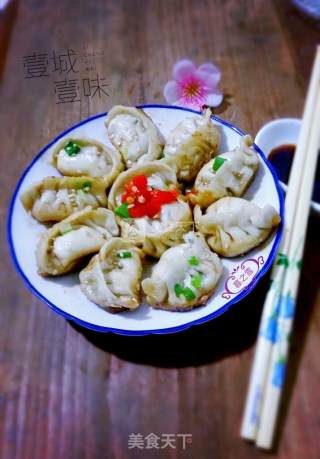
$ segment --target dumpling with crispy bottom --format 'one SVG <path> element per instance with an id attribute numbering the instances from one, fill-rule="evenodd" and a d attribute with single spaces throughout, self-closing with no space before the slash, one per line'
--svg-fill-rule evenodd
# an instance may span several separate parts
<path id="1" fill-rule="evenodd" d="M 210 205 L 203 214 L 201 208 L 197 205 L 194 210 L 194 217 L 197 228 L 206 238 L 208 245 L 217 253 L 226 257 L 234 257 L 245 253 L 257 246 L 267 239 L 275 227 L 279 225 L 280 221 L 280 217 L 277 211 L 270 205 L 266 205 L 262 208 L 251 202 L 241 198 L 233 197 L 225 197 Z"/>
<path id="2" fill-rule="evenodd" d="M 126 241 L 121 238 L 113 238 L 101 248 L 100 252 L 91 259 L 87 267 L 82 270 L 79 275 L 82 291 L 90 300 L 102 307 L 107 309 L 111 312 L 117 312 L 123 310 L 134 310 L 140 305 L 140 284 L 142 272 L 142 265 L 143 253 L 131 243 Z"/>
<path id="3" fill-rule="evenodd" d="M 106 206 L 107 202 L 106 189 L 105 183 L 101 178 L 85 177 L 46 177 L 39 182 L 31 185 L 28 189 L 24 191 L 20 197 L 22 203 L 25 209 L 30 212 L 35 219 L 41 222 L 60 221 L 68 217 L 73 213 L 83 209 L 88 206 L 95 208 Z"/>
<path id="4" fill-rule="evenodd" d="M 232 151 L 220 154 L 210 161 L 202 168 L 197 176 L 192 192 L 188 195 L 193 204 L 197 204 L 203 207 L 207 207 L 212 203 L 223 197 L 230 196 L 234 196 L 238 197 L 242 196 L 254 178 L 259 167 L 259 158 L 257 152 L 252 148 L 253 140 L 248 134 L 240 139 L 240 144 Z"/>
<path id="5" fill-rule="evenodd" d="M 158 161 L 156 162 L 149 162 L 137 165 L 126 171 L 121 173 L 115 181 L 110 191 L 108 198 L 108 205 L 117 215 L 117 221 L 121 229 L 121 236 L 125 239 L 134 242 L 138 246 L 148 255 L 159 258 L 164 251 L 169 247 L 179 244 L 182 240 L 183 235 L 190 230 L 193 224 L 192 214 L 188 203 L 183 200 L 181 194 L 172 202 L 162 205 L 158 213 L 152 217 L 146 215 L 135 218 L 128 216 L 119 216 L 119 209 L 125 205 L 122 199 L 133 180 L 138 177 L 144 177 L 147 182 L 148 189 L 153 190 L 167 191 L 174 190 L 178 191 L 178 185 L 175 173 L 169 166 Z M 144 196 L 138 196 L 136 200 L 144 199 Z M 134 204 L 128 204 L 128 212 L 130 212 L 130 207 Z"/>
<path id="6" fill-rule="evenodd" d="M 176 170 L 178 180 L 185 182 L 189 182 L 194 180 L 202 166 L 213 156 L 217 153 L 220 143 L 220 132 L 218 128 L 212 121 L 210 117 L 211 113 L 208 108 L 202 116 L 197 116 L 187 117 L 174 128 L 169 135 L 163 151 L 164 158 L 161 160 L 172 167 Z"/>
<path id="7" fill-rule="evenodd" d="M 76 137 L 66 137 L 57 144 L 52 155 L 52 163 L 64 176 L 82 176 L 99 177 L 103 178 L 106 186 L 109 186 L 116 177 L 124 168 L 120 154 L 115 150 L 107 147 L 102 143 L 92 139 Z"/>
<path id="8" fill-rule="evenodd" d="M 107 130 L 109 139 L 115 147 L 120 152 L 125 163 L 128 168 L 138 163 L 156 160 L 161 156 L 163 150 L 164 140 L 159 130 L 150 117 L 141 109 L 134 107 L 118 106 L 113 107 L 108 114 L 105 123 Z"/>
<path id="9" fill-rule="evenodd" d="M 58 223 L 41 235 L 36 250 L 36 256 L 39 274 L 46 276 L 55 276 L 67 273 L 76 269 L 86 256 L 98 252 L 103 244 L 110 238 L 119 234 L 119 229 L 112 211 L 102 208 L 94 209 L 88 207 L 81 211 L 74 213 L 66 219 Z"/>
<path id="10" fill-rule="evenodd" d="M 203 236 L 199 233 L 189 232 L 184 237 L 183 243 L 169 249 L 163 253 L 159 261 L 153 268 L 151 276 L 142 281 L 142 287 L 147 299 L 148 303 L 155 307 L 173 311 L 182 311 L 189 310 L 196 306 L 203 304 L 214 291 L 222 273 L 222 264 L 217 254 L 211 252 Z"/>

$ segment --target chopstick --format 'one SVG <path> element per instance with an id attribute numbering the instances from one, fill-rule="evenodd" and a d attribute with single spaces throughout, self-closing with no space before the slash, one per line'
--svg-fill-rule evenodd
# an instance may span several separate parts
<path id="1" fill-rule="evenodd" d="M 284 233 L 277 260 L 273 267 L 271 277 L 273 281 L 267 295 L 263 309 L 254 361 L 252 368 L 244 415 L 242 423 L 241 434 L 245 439 L 256 440 L 258 447 L 270 448 L 272 444 L 281 395 L 281 390 L 289 348 L 287 338 L 292 329 L 294 308 L 297 293 L 300 274 L 300 267 L 305 239 L 309 210 L 309 202 L 311 197 L 319 146 L 320 133 L 320 49 L 318 46 L 306 101 L 300 136 L 292 167 L 286 199 L 285 224 Z"/>
<path id="2" fill-rule="evenodd" d="M 315 107 L 316 99 L 314 96 L 320 77 L 320 53 L 318 49 L 315 59 L 304 111 L 303 120 L 297 148 L 292 166 L 286 198 L 284 235 L 282 241 L 279 251 L 279 257 L 275 263 L 271 274 L 272 286 L 268 292 L 263 309 L 259 330 L 259 337 L 256 348 L 255 356 L 251 372 L 250 382 L 242 425 L 241 434 L 244 438 L 251 440 L 255 440 L 257 431 L 264 388 L 268 369 L 268 363 L 271 355 L 272 341 L 272 331 L 275 332 L 277 320 L 277 303 L 279 299 L 281 291 L 280 287 L 282 283 L 285 269 L 286 259 L 282 254 L 288 251 L 290 239 L 290 228 L 292 228 L 296 211 L 296 192 L 301 186 L 305 158 L 304 154 L 307 147 L 310 134 L 311 122 Z M 266 337 L 266 330 L 271 330 Z"/>
<path id="3" fill-rule="evenodd" d="M 256 443 L 260 447 L 269 449 L 272 445 L 277 418 L 284 379 L 285 370 L 285 366 L 288 359 L 289 347 L 289 340 L 293 324 L 294 313 L 300 275 L 301 265 L 308 221 L 309 207 L 313 186 L 318 155 L 318 151 L 320 139 L 320 81 L 319 84 L 317 94 L 318 101 L 312 126 L 310 141 L 306 156 L 309 163 L 304 172 L 304 178 L 301 189 L 295 221 L 295 225 L 292 230 L 292 235 L 288 254 L 289 266 L 285 273 L 280 302 L 280 308 L 278 322 L 277 339 L 272 349 L 271 361 L 268 374 L 267 385 L 263 402 L 260 424 Z"/>

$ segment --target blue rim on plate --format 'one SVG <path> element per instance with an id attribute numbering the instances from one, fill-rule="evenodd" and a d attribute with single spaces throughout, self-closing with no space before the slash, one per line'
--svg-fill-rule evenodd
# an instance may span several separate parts
<path id="1" fill-rule="evenodd" d="M 107 115 L 107 111 L 87 118 L 59 134 L 58 136 L 43 148 L 40 151 L 24 171 L 18 182 L 10 203 L 7 224 L 7 236 L 11 255 L 16 269 L 23 279 L 29 289 L 53 310 L 57 313 L 65 318 L 74 322 L 81 326 L 94 331 L 107 333 L 111 332 L 122 335 L 133 336 L 140 336 L 152 334 L 164 334 L 173 333 L 185 330 L 194 325 L 198 325 L 206 322 L 219 316 L 228 310 L 232 305 L 241 300 L 254 288 L 259 280 L 269 269 L 276 254 L 281 238 L 283 229 L 284 209 L 284 200 L 282 191 L 279 184 L 277 176 L 273 167 L 258 146 L 254 144 L 254 148 L 268 167 L 273 177 L 278 195 L 280 206 L 279 212 L 281 219 L 281 223 L 278 229 L 268 260 L 249 285 L 234 298 L 216 311 L 203 317 L 178 326 L 161 329 L 141 330 L 125 330 L 109 327 L 105 327 L 91 324 L 63 311 L 56 305 L 51 302 L 32 285 L 19 264 L 13 244 L 12 233 L 12 220 L 13 208 L 22 183 L 26 175 L 36 161 L 55 143 L 61 138 L 73 130 L 88 122 Z M 182 107 L 157 104 L 138 105 L 137 108 L 161 108 L 186 111 L 198 114 L 202 112 Z M 241 135 L 243 137 L 246 133 L 221 118 L 212 115 L 211 118 Z"/>

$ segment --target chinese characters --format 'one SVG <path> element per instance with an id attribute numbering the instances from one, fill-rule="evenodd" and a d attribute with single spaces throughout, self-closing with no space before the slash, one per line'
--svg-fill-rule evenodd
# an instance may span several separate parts
<path id="1" fill-rule="evenodd" d="M 228 277 L 225 282 L 224 289 L 221 295 L 221 297 L 228 300 L 234 295 L 238 294 L 245 289 L 249 287 L 252 282 L 254 281 L 260 270 L 260 269 L 264 264 L 264 260 L 263 256 L 259 256 L 257 259 L 253 258 L 249 258 L 245 260 L 240 264 L 234 268 Z"/>
<path id="2" fill-rule="evenodd" d="M 24 79 L 35 79 L 45 77 L 53 77 L 53 92 L 56 104 L 80 102 L 82 97 L 89 98 L 102 98 L 110 95 L 107 89 L 108 85 L 105 77 L 99 75 L 95 61 L 96 58 L 100 58 L 104 56 L 103 50 L 97 51 L 90 51 L 85 45 L 81 53 L 77 53 L 73 48 L 68 48 L 60 52 L 54 50 L 50 53 L 40 53 L 34 52 L 23 57 Z M 81 78 L 82 74 L 80 68 L 80 64 L 88 74 Z"/>
<path id="3" fill-rule="evenodd" d="M 192 434 L 188 433 L 163 433 L 159 436 L 154 433 L 151 433 L 145 436 L 140 433 L 130 433 L 128 439 L 128 449 L 161 449 L 168 448 L 174 449 L 181 448 L 185 450 L 188 444 L 192 443 Z"/>

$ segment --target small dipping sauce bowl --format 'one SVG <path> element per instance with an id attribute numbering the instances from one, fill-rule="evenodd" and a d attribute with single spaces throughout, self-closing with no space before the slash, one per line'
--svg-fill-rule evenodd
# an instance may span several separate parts
<path id="1" fill-rule="evenodd" d="M 281 188 L 286 192 L 289 175 L 295 149 L 298 141 L 301 125 L 301 120 L 296 118 L 285 118 L 273 120 L 264 125 L 257 134 L 255 140 L 256 145 L 261 149 L 273 166 L 279 179 Z M 311 202 L 311 209 L 313 214 L 320 216 L 320 165 L 318 162 L 313 193 L 313 199 Z"/>

